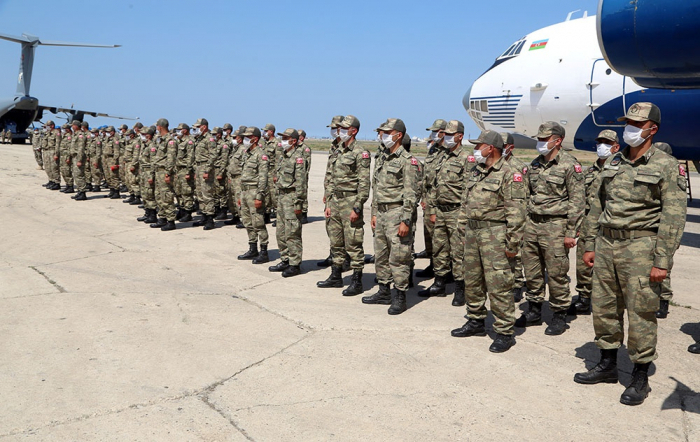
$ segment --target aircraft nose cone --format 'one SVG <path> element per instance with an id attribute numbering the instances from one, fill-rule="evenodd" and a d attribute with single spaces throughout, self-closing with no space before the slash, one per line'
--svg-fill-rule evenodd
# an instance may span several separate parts
<path id="1" fill-rule="evenodd" d="M 462 102 L 463 106 L 467 112 L 469 111 L 470 107 L 470 97 L 473 85 L 468 90 L 463 97 Z"/>

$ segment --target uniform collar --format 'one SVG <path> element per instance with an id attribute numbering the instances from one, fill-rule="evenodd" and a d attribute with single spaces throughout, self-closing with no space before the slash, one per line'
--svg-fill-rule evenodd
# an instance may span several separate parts
<path id="1" fill-rule="evenodd" d="M 454 150 L 450 151 L 448 151 L 448 155 L 455 156 L 459 156 L 463 149 L 463 146 L 459 145 Z"/>
<path id="2" fill-rule="evenodd" d="M 648 164 L 653 155 L 657 152 L 657 148 L 652 144 L 648 150 L 640 158 L 635 161 L 630 160 L 629 156 L 630 152 L 630 148 L 628 145 L 622 152 L 622 159 L 626 162 L 630 164 L 641 163 Z"/>
<path id="3" fill-rule="evenodd" d="M 405 150 L 401 144 L 393 153 L 388 153 L 387 151 L 386 158 L 388 159 L 392 157 L 396 157 L 396 158 L 400 157 Z"/>
<path id="4" fill-rule="evenodd" d="M 477 168 L 483 173 L 487 173 L 492 169 L 497 171 L 501 169 L 503 165 L 506 161 L 505 157 L 501 156 L 501 158 L 495 163 L 490 167 L 488 167 L 484 164 L 477 164 Z"/>

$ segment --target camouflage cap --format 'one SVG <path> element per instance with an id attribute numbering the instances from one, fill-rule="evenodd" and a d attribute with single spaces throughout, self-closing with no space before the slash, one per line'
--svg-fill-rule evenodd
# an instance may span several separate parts
<path id="1" fill-rule="evenodd" d="M 267 131 L 271 130 L 274 133 L 276 130 L 275 126 L 272 124 L 269 123 L 264 126 L 263 131 Z"/>
<path id="2" fill-rule="evenodd" d="M 641 122 L 648 121 L 652 121 L 658 124 L 661 122 L 661 113 L 659 108 L 655 104 L 648 102 L 639 102 L 641 103 L 636 103 L 630 106 L 625 116 L 618 118 L 618 121 L 624 121 L 629 120 Z"/>
<path id="3" fill-rule="evenodd" d="M 81 121 L 81 127 L 87 128 L 89 127 L 89 123 L 87 121 L 83 121 L 82 123 Z"/>
<path id="4" fill-rule="evenodd" d="M 616 143 L 619 143 L 619 139 L 617 134 L 615 131 L 608 129 L 601 131 L 599 135 L 596 137 L 596 141 L 601 140 L 607 140 L 612 141 Z"/>
<path id="5" fill-rule="evenodd" d="M 240 136 L 240 132 L 237 128 L 237 130 L 233 131 L 231 135 L 231 136 L 235 138 L 236 137 Z"/>
<path id="6" fill-rule="evenodd" d="M 180 123 L 176 128 L 176 130 L 190 130 L 190 126 L 185 123 Z"/>
<path id="7" fill-rule="evenodd" d="M 134 128 L 139 128 L 139 129 L 143 128 L 143 124 L 140 122 L 138 122 L 134 124 Z"/>
<path id="8" fill-rule="evenodd" d="M 299 137 L 303 137 L 306 138 L 306 132 L 302 129 L 298 129 L 297 131 L 299 135 Z"/>
<path id="9" fill-rule="evenodd" d="M 99 130 L 97 128 L 93 128 L 89 131 L 92 133 L 99 133 Z"/>
<path id="10" fill-rule="evenodd" d="M 253 136 L 258 138 L 261 137 L 261 132 L 259 128 L 252 126 L 251 127 L 247 127 L 243 133 L 242 132 L 242 136 L 247 137 Z"/>
<path id="11" fill-rule="evenodd" d="M 411 146 L 412 142 L 410 135 L 409 135 L 406 133 L 404 133 L 404 135 L 402 139 L 402 145 L 405 150 L 410 151 Z"/>
<path id="12" fill-rule="evenodd" d="M 336 128 L 338 128 L 340 123 L 341 123 L 345 116 L 339 115 L 333 117 L 331 123 L 325 127 Z"/>
<path id="13" fill-rule="evenodd" d="M 447 123 L 445 128 L 444 131 L 446 134 L 464 133 L 464 124 L 460 121 L 456 120 L 452 120 Z"/>
<path id="14" fill-rule="evenodd" d="M 660 150 L 667 154 L 672 156 L 673 154 L 672 148 L 668 143 L 662 142 L 657 142 L 652 145 L 657 149 Z"/>
<path id="15" fill-rule="evenodd" d="M 290 137 L 295 139 L 299 139 L 299 134 L 297 130 L 292 128 L 289 128 L 284 131 L 285 132 L 279 133 L 276 134 L 283 137 Z"/>
<path id="16" fill-rule="evenodd" d="M 114 132 L 115 130 L 114 126 L 108 126 L 106 129 L 107 132 Z"/>
<path id="17" fill-rule="evenodd" d="M 61 128 L 64 129 L 68 129 L 70 127 L 68 123 L 66 123 L 62 125 Z"/>
<path id="18" fill-rule="evenodd" d="M 494 146 L 495 148 L 502 149 L 503 147 L 503 140 L 502 136 L 498 133 L 490 130 L 485 130 L 487 131 L 482 131 L 477 139 L 473 139 L 467 140 L 471 143 L 475 145 L 484 144 Z"/>
<path id="19" fill-rule="evenodd" d="M 447 123 L 444 119 L 438 119 L 434 121 L 433 125 L 429 128 L 425 129 L 428 131 L 438 131 L 445 130 Z"/>
<path id="20" fill-rule="evenodd" d="M 352 127 L 356 127 L 359 131 L 360 125 L 360 121 L 355 116 L 351 115 L 347 115 L 339 122 L 337 127 L 346 129 Z"/>
<path id="21" fill-rule="evenodd" d="M 196 127 L 203 125 L 209 126 L 208 120 L 204 118 L 201 118 L 197 120 L 193 126 Z"/>
<path id="22" fill-rule="evenodd" d="M 376 129 L 378 131 L 390 131 L 395 130 L 405 134 L 406 132 L 406 128 L 404 122 L 400 119 L 393 118 L 389 118 Z"/>
<path id="23" fill-rule="evenodd" d="M 121 130 L 128 130 L 128 126 L 126 124 L 122 124 L 119 128 Z"/>
<path id="24" fill-rule="evenodd" d="M 158 120 L 157 119 L 156 126 L 167 128 L 169 127 L 169 122 L 167 119 L 163 118 L 162 118 Z"/>
<path id="25" fill-rule="evenodd" d="M 551 121 L 549 121 L 544 123 L 539 126 L 538 132 L 535 137 L 538 138 L 547 138 L 553 135 L 557 135 L 563 138 L 565 137 L 565 129 L 558 123 Z"/>
<path id="26" fill-rule="evenodd" d="M 239 126 L 238 130 L 239 134 L 243 134 L 247 128 L 247 127 L 242 125 L 240 126 Z"/>
<path id="27" fill-rule="evenodd" d="M 77 120 L 72 120 L 71 125 L 72 126 L 74 125 L 80 127 L 81 123 L 81 121 Z"/>
<path id="28" fill-rule="evenodd" d="M 128 129 L 125 134 L 128 136 L 135 135 L 135 133 L 133 129 Z"/>
<path id="29" fill-rule="evenodd" d="M 226 123 L 223 125 L 223 129 L 226 130 L 233 130 L 233 126 L 229 123 Z"/>
<path id="30" fill-rule="evenodd" d="M 48 120 L 45 124 L 47 126 L 51 125 L 55 125 L 53 121 L 52 120 Z"/>
<path id="31" fill-rule="evenodd" d="M 504 133 L 500 133 L 500 135 L 502 138 L 504 146 L 507 145 L 513 145 L 514 143 L 514 138 L 512 134 L 507 132 L 502 132 Z"/>
<path id="32" fill-rule="evenodd" d="M 141 132 L 142 133 L 144 134 L 155 135 L 156 131 L 155 127 L 151 126 L 146 128 L 144 127 Z"/>
<path id="33" fill-rule="evenodd" d="M 215 127 L 210 131 L 214 134 L 223 134 L 223 129 L 220 127 Z"/>

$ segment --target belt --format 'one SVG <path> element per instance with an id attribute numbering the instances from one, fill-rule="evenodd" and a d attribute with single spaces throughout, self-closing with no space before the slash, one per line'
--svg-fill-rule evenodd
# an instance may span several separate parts
<path id="1" fill-rule="evenodd" d="M 479 229 L 491 227 L 501 226 L 505 226 L 505 221 L 485 221 L 469 219 L 468 218 L 467 223 L 470 229 Z"/>
<path id="2" fill-rule="evenodd" d="M 437 204 L 436 206 L 440 211 L 445 212 L 451 212 L 460 208 L 462 204 Z"/>
<path id="3" fill-rule="evenodd" d="M 600 227 L 600 233 L 604 236 L 610 239 L 617 240 L 624 240 L 640 238 L 645 237 L 656 236 L 658 233 L 658 229 L 623 230 L 612 229 L 605 227 Z"/>
<path id="4" fill-rule="evenodd" d="M 386 212 L 393 209 L 401 207 L 403 207 L 403 203 L 397 203 L 399 202 L 395 203 L 377 204 L 377 208 L 379 212 Z"/>
<path id="5" fill-rule="evenodd" d="M 257 184 L 253 185 L 249 184 L 241 184 L 241 189 L 245 191 L 250 190 L 257 190 Z"/>
<path id="6" fill-rule="evenodd" d="M 334 195 L 338 198 L 344 198 L 357 195 L 357 191 L 334 191 L 333 194 Z"/>
<path id="7" fill-rule="evenodd" d="M 279 188 L 278 191 L 283 194 L 287 194 L 296 192 L 296 188 Z"/>
<path id="8" fill-rule="evenodd" d="M 556 220 L 562 219 L 566 219 L 568 215 L 542 215 L 531 213 L 530 212 L 529 216 L 532 221 L 539 223 L 543 223 Z"/>

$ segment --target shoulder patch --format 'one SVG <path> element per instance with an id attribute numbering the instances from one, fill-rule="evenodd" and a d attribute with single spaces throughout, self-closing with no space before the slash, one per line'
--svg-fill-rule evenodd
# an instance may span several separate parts
<path id="1" fill-rule="evenodd" d="M 582 169 L 581 165 L 577 164 L 573 166 L 575 167 L 574 168 L 577 173 L 582 173 Z"/>
<path id="2" fill-rule="evenodd" d="M 172 141 L 171 139 L 168 144 L 171 145 L 175 144 L 174 143 L 173 139 Z"/>
<path id="3" fill-rule="evenodd" d="M 226 144 L 224 144 L 223 147 L 223 149 L 228 149 L 228 145 Z"/>
<path id="4" fill-rule="evenodd" d="M 518 173 L 514 173 L 513 177 L 513 181 L 516 182 L 521 182 L 523 181 L 523 177 L 522 174 Z"/>
<path id="5" fill-rule="evenodd" d="M 305 149 L 306 152 L 310 152 L 310 150 L 308 147 L 306 148 Z"/>
<path id="6" fill-rule="evenodd" d="M 595 166 L 590 166 L 588 170 L 588 172 L 595 172 L 596 168 L 595 170 Z"/>
<path id="7" fill-rule="evenodd" d="M 151 152 L 156 152 L 156 148 L 154 147 L 152 147 L 151 150 Z"/>
<path id="8" fill-rule="evenodd" d="M 476 161 L 474 156 L 473 155 L 469 155 L 467 158 L 469 163 L 475 163 Z"/>
<path id="9" fill-rule="evenodd" d="M 686 175 L 686 171 L 684 166 L 683 165 L 679 165 L 679 173 L 680 175 L 685 177 Z"/>
<path id="10" fill-rule="evenodd" d="M 411 160 L 411 164 L 415 166 L 419 165 L 418 164 L 418 160 L 416 158 L 412 157 Z"/>
<path id="11" fill-rule="evenodd" d="M 303 164 L 304 162 L 303 158 L 299 157 L 301 158 L 297 158 L 296 161 L 297 164 Z"/>
<path id="12" fill-rule="evenodd" d="M 139 146 L 141 145 L 137 144 L 136 143 L 135 148 L 139 149 L 141 147 Z"/>
<path id="13" fill-rule="evenodd" d="M 369 159 L 370 157 L 370 156 L 369 152 L 365 151 L 363 151 L 362 154 L 362 158 L 365 159 Z"/>
<path id="14" fill-rule="evenodd" d="M 193 143 L 194 142 L 190 140 L 188 143 L 188 144 L 192 145 Z"/>
<path id="15" fill-rule="evenodd" d="M 613 158 L 613 159 L 610 164 L 611 166 L 615 166 L 619 165 L 621 161 L 621 158 L 620 153 Z"/>
<path id="16" fill-rule="evenodd" d="M 523 175 L 524 174 L 527 174 L 528 170 L 527 166 L 526 168 L 525 166 L 522 170 Z"/>
<path id="17" fill-rule="evenodd" d="M 214 142 L 215 140 L 216 139 L 212 137 L 211 139 L 210 137 L 210 142 Z"/>
<path id="18" fill-rule="evenodd" d="M 263 161 L 268 161 L 269 159 L 267 155 L 262 155 L 262 157 L 261 157 Z"/>

